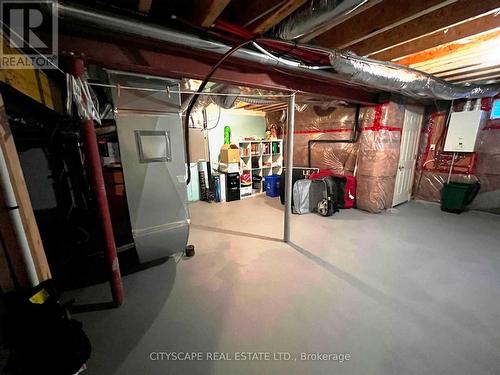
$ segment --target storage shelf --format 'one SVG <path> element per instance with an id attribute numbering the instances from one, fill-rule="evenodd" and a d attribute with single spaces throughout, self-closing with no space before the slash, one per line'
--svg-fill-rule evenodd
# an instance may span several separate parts
<path id="1" fill-rule="evenodd" d="M 260 190 L 252 189 L 252 193 L 248 195 L 248 187 L 247 185 L 245 194 L 240 194 L 242 199 L 266 193 L 261 191 L 266 177 L 272 174 L 281 174 L 282 168 L 283 157 L 281 152 L 273 153 L 273 146 L 278 148 L 279 152 L 283 150 L 283 144 L 282 140 L 242 140 L 238 143 L 241 150 L 240 152 L 247 152 L 251 155 L 240 155 L 240 174 L 245 173 L 250 173 L 252 177 L 260 176 L 262 180 Z M 259 167 L 248 168 L 252 165 L 251 160 L 255 164 L 259 163 Z M 268 162 L 273 163 L 270 165 L 264 165 L 264 162 Z M 240 184 L 240 188 L 245 188 L 245 186 Z"/>

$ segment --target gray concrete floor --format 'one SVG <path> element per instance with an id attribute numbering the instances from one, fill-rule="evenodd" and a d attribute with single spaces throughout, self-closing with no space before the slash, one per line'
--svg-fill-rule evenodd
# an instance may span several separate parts
<path id="1" fill-rule="evenodd" d="M 125 278 L 126 303 L 119 309 L 75 315 L 81 320 L 93 343 L 94 350 L 87 374 L 353 374 L 500 374 L 500 217 L 478 212 L 468 212 L 458 215 L 442 213 L 437 206 L 418 202 L 403 204 L 391 212 L 375 215 L 355 210 L 345 210 L 327 219 L 313 214 L 293 217 L 293 248 L 279 241 L 282 235 L 282 209 L 278 200 L 262 196 L 225 204 L 196 203 L 191 205 L 192 223 L 190 242 L 196 246 L 196 256 L 191 259 L 178 259 Z M 233 361 L 151 361 L 149 353 L 158 351 L 228 352 Z M 234 361 L 234 352 L 289 352 L 297 361 Z M 81 304 L 108 300 L 108 285 L 99 285 L 72 293 Z M 331 361 L 300 361 L 300 352 L 350 353 L 350 361 L 342 363 Z"/>

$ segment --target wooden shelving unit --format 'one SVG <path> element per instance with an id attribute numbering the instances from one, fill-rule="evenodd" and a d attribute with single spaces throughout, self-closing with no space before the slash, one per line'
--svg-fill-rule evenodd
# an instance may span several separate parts
<path id="1" fill-rule="evenodd" d="M 263 192 L 263 182 L 266 176 L 274 174 L 281 175 L 283 166 L 283 143 L 281 139 L 273 140 L 240 140 L 238 144 L 240 151 L 240 176 L 245 173 L 250 173 L 252 177 L 252 182 L 254 176 L 259 176 L 262 182 L 260 189 L 254 189 L 250 186 L 240 185 L 241 198 L 255 195 Z"/>

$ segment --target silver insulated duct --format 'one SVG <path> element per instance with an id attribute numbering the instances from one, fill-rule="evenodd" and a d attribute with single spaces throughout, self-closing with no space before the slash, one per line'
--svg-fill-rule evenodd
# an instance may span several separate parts
<path id="1" fill-rule="evenodd" d="M 360 57 L 350 53 L 334 52 L 330 54 L 330 61 L 333 69 L 339 74 L 350 81 L 389 91 L 396 91 L 409 96 L 424 98 L 432 98 L 444 100 L 450 100 L 466 98 L 468 99 L 486 97 L 492 97 L 496 95 L 500 92 L 500 85 L 460 85 L 449 83 L 430 74 L 396 64 L 383 62 L 366 58 Z"/>
<path id="2" fill-rule="evenodd" d="M 294 13 L 278 25 L 273 32 L 274 36 L 280 39 L 306 42 L 323 32 L 342 22 L 349 17 L 381 1 L 382 0 L 311 0 L 309 5 Z"/>

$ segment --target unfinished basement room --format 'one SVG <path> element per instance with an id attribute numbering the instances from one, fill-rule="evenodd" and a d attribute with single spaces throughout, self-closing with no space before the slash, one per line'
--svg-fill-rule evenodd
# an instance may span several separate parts
<path id="1" fill-rule="evenodd" d="M 500 0 L 1 0 L 0 5 L 1 39 L 0 60 L 0 373 L 7 375 L 233 375 L 283 374 L 288 375 L 500 375 Z"/>

